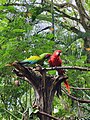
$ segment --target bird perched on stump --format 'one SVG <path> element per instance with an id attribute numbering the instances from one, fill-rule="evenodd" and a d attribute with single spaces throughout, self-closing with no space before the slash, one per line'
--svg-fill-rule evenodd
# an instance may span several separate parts
<path id="1" fill-rule="evenodd" d="M 38 56 L 32 56 L 20 62 L 19 63 L 23 65 L 26 64 L 31 64 L 29 65 L 38 64 L 43 65 L 43 64 L 45 60 L 50 58 L 51 54 L 49 53 L 44 53 Z"/>
<path id="2" fill-rule="evenodd" d="M 62 65 L 62 59 L 60 57 L 62 53 L 62 51 L 60 50 L 55 50 L 54 53 L 53 53 L 48 61 L 48 62 L 51 67 L 60 66 Z M 62 76 L 63 74 L 64 76 L 65 70 L 59 69 L 57 70 L 58 74 L 58 75 Z M 65 86 L 67 89 L 70 94 L 70 87 L 68 83 L 69 82 L 65 80 L 64 82 Z"/>

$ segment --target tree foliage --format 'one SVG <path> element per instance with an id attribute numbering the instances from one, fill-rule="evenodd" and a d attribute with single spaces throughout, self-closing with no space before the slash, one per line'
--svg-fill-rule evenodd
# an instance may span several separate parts
<path id="1" fill-rule="evenodd" d="M 5 120 L 9 119 L 11 120 L 22 119 L 23 112 L 28 109 L 29 115 L 33 112 L 32 104 L 34 100 L 34 92 L 33 88 L 26 83 L 24 80 L 19 78 L 12 72 L 13 68 L 6 67 L 6 64 L 11 63 L 14 61 L 20 61 L 32 55 L 38 55 L 44 52 L 52 52 L 57 49 L 62 49 L 63 53 L 62 57 L 64 66 L 85 66 L 89 67 L 90 65 L 89 61 L 90 61 L 90 33 L 90 0 L 77 0 L 73 1 L 69 0 L 65 0 L 65 4 L 62 0 L 52 2 L 48 0 L 40 1 L 40 4 L 35 0 L 30 1 L 16 0 L 0 0 L 0 57 L 0 113 L 0 119 L 5 119 Z M 56 95 L 53 104 L 53 115 L 57 117 L 61 117 L 63 119 L 82 119 L 80 118 L 88 119 L 90 118 L 89 114 L 90 110 L 90 104 L 76 102 L 66 96 L 63 91 L 63 95 L 58 99 Z M 90 72 L 73 70 L 67 70 L 66 74 L 68 75 L 69 79 L 69 84 L 74 87 L 85 88 L 90 88 Z M 84 99 L 85 98 L 90 99 L 90 94 L 89 90 L 77 90 L 71 88 L 72 95 L 76 97 Z M 16 80 L 20 81 L 20 86 L 15 85 Z M 47 73 L 55 75 L 55 71 L 51 71 Z M 51 7 L 53 3 L 53 9 L 54 13 L 52 12 Z M 52 14 L 54 14 L 54 22 L 52 19 Z M 54 29 L 52 27 L 53 21 L 54 23 Z M 88 63 L 86 62 L 88 57 Z M 47 63 L 45 67 L 48 67 Z M 53 33 L 54 30 L 54 34 Z"/>

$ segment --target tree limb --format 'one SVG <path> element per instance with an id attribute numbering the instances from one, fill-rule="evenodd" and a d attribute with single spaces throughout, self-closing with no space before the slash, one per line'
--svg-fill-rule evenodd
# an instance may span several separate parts
<path id="1" fill-rule="evenodd" d="M 76 6 L 68 2 L 67 3 L 58 4 L 54 3 L 55 6 L 59 7 L 59 8 L 67 8 L 68 7 L 74 8 L 75 10 L 79 11 L 80 8 L 80 6 L 83 11 L 83 15 L 84 15 L 84 17 L 86 17 L 88 20 L 90 20 L 90 17 L 87 15 L 87 13 L 85 12 L 85 10 L 82 4 L 82 5 L 80 0 L 78 0 L 78 3 L 81 3 Z M 81 6 L 80 5 L 81 4 Z M 79 6 L 77 7 L 77 6 Z M 76 0 L 77 1 L 77 0 Z M 80 2 L 79 1 L 80 1 Z M 79 7 L 79 8 L 78 8 Z"/>
<path id="2" fill-rule="evenodd" d="M 79 13 L 82 18 L 85 17 L 89 20 L 90 20 L 90 18 L 87 14 L 83 6 L 82 1 L 83 0 L 75 0 L 76 4 L 77 4 L 78 10 Z"/>
<path id="3" fill-rule="evenodd" d="M 82 100 L 78 98 L 71 95 L 62 88 L 62 89 L 66 95 L 72 99 L 81 103 L 90 103 L 90 100 Z"/>
<path id="4" fill-rule="evenodd" d="M 90 90 L 90 88 L 80 88 L 76 87 L 78 88 L 74 87 L 70 87 L 71 89 L 80 90 Z"/>
<path id="5" fill-rule="evenodd" d="M 34 35 L 38 34 L 43 31 L 51 28 L 51 26 L 47 26 L 47 27 L 40 29 L 42 30 L 36 31 L 38 32 L 34 34 Z"/>
<path id="6" fill-rule="evenodd" d="M 41 77 L 42 77 L 40 73 L 38 71 L 34 71 L 33 69 L 23 66 L 17 62 L 13 62 L 12 65 L 13 66 L 19 71 L 19 73 L 15 71 L 18 75 L 24 75 L 22 76 L 27 78 L 27 82 L 31 83 L 33 86 L 34 87 L 37 89 L 38 89 L 39 85 L 40 80 L 41 82 Z"/>
<path id="7" fill-rule="evenodd" d="M 74 17 L 70 16 L 64 12 L 62 11 L 61 11 L 55 7 L 53 8 L 60 13 L 62 13 L 62 17 L 64 17 L 68 18 L 72 20 L 74 20 L 80 23 L 80 19 L 78 19 Z"/>
<path id="8" fill-rule="evenodd" d="M 29 5 L 33 5 L 33 3 L 33 2 L 29 4 L 28 3 L 8 3 L 2 5 L 4 6 L 27 6 L 27 4 Z M 38 3 L 34 3 L 35 4 L 42 4 L 40 3 L 36 2 Z"/>
<path id="9" fill-rule="evenodd" d="M 39 114 L 46 116 L 54 120 L 62 120 L 59 118 L 57 118 L 51 115 L 46 113 L 47 112 L 38 111 Z"/>
<path id="10" fill-rule="evenodd" d="M 6 3 L 8 4 L 3 4 L 3 6 L 26 6 L 26 4 L 16 3 Z"/>
<path id="11" fill-rule="evenodd" d="M 67 80 L 69 78 L 66 76 L 59 76 L 59 77 L 55 79 L 57 80 L 55 80 L 50 88 L 52 87 L 52 90 L 56 91 L 56 94 L 58 97 L 62 95 L 61 87 L 61 83 Z"/>
<path id="12" fill-rule="evenodd" d="M 80 14 L 80 19 L 82 23 L 82 25 L 86 31 L 87 28 L 87 25 L 85 19 L 85 11 L 82 4 L 81 0 L 75 0 L 76 4 L 78 8 L 79 16 Z"/>
<path id="13" fill-rule="evenodd" d="M 79 36 L 81 36 L 85 33 L 83 32 L 82 32 L 73 26 L 72 27 L 68 25 L 67 25 L 62 22 L 61 25 L 63 27 L 66 29 L 75 33 Z"/>
<path id="14" fill-rule="evenodd" d="M 65 8 L 70 7 L 75 9 L 78 10 L 76 6 L 68 2 L 66 3 L 58 4 L 54 3 L 54 5 L 60 8 Z"/>
<path id="15" fill-rule="evenodd" d="M 59 67 L 54 67 L 46 68 L 42 68 L 42 70 L 48 71 L 52 70 L 65 69 L 71 69 L 84 71 L 90 71 L 90 68 L 89 67 L 85 67 L 73 66 L 57 66 Z"/>
<path id="16" fill-rule="evenodd" d="M 76 6 L 68 2 L 66 3 L 59 4 L 55 3 L 54 4 L 54 5 L 60 8 L 64 8 L 71 7 L 77 10 L 78 10 Z M 44 0 L 45 2 L 51 4 L 51 2 L 52 1 Z"/>

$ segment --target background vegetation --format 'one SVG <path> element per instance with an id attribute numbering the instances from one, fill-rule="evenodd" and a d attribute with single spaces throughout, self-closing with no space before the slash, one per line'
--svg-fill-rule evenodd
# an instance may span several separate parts
<path id="1" fill-rule="evenodd" d="M 74 0 L 65 0 L 63 3 L 63 0 L 55 1 L 51 1 L 47 0 L 45 1 L 27 0 L 0 0 L 0 119 L 5 120 L 17 120 L 22 119 L 22 115 L 25 110 L 29 108 L 29 114 L 33 113 L 32 105 L 34 101 L 34 92 L 33 88 L 24 81 L 16 76 L 12 71 L 14 69 L 5 66 L 6 64 L 11 63 L 15 61 L 20 61 L 32 55 L 38 55 L 45 52 L 52 52 L 57 49 L 61 49 L 63 53 L 62 57 L 64 66 L 90 66 L 90 63 L 87 63 L 88 53 L 90 49 L 87 45 L 85 49 L 86 41 L 85 43 L 86 37 L 90 38 L 89 32 L 90 22 L 90 0 L 82 0 L 82 2 L 78 0 L 72 1 Z M 72 120 L 81 119 L 90 120 L 90 104 L 76 102 L 69 98 L 64 94 L 58 99 L 56 95 L 53 104 L 53 114 L 54 116 L 62 118 L 62 120 Z M 74 87 L 85 88 L 90 88 L 90 72 L 87 71 L 67 70 L 67 74 L 69 78 L 69 84 Z M 81 90 L 71 89 L 71 93 L 76 97 L 83 99 L 90 99 L 90 90 Z M 85 26 L 83 21 L 79 21 L 80 19 L 80 15 L 75 8 L 75 6 L 77 7 L 74 2 L 78 2 L 82 3 L 82 4 L 88 17 L 84 16 L 85 20 L 86 26 Z M 18 80 L 20 82 L 20 86 L 17 86 L 14 82 Z M 53 70 L 50 74 L 56 74 Z M 64 5 L 65 2 L 69 5 Z M 34 118 L 35 120 L 38 118 Z M 74 5 L 74 7 L 71 6 Z M 48 67 L 48 65 L 45 66 Z"/>

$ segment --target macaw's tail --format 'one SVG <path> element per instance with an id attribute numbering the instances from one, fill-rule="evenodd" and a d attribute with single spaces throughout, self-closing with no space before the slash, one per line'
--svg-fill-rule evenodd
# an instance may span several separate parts
<path id="1" fill-rule="evenodd" d="M 20 61 L 19 64 L 23 65 L 26 64 L 30 64 L 32 63 L 26 60 L 22 60 L 24 61 Z"/>
<path id="2" fill-rule="evenodd" d="M 22 61 L 18 63 L 22 65 L 27 64 L 27 62 Z"/>
<path id="3" fill-rule="evenodd" d="M 68 81 L 64 81 L 64 84 L 66 88 L 67 89 L 69 94 L 71 94 L 70 87 L 68 83 Z"/>

